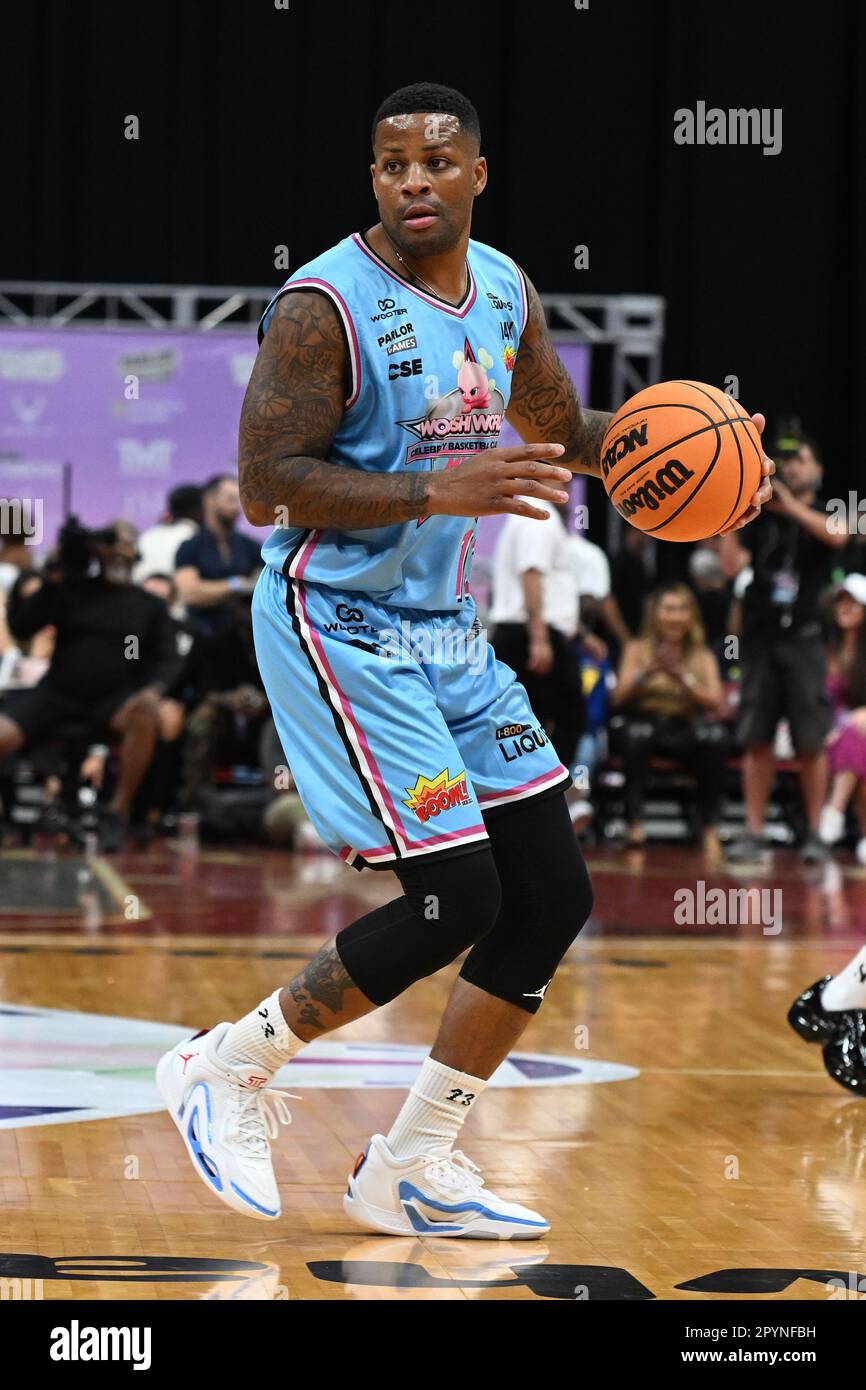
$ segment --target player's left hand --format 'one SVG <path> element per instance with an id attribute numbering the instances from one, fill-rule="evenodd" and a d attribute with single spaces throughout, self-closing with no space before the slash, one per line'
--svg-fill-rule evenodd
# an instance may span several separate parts
<path id="1" fill-rule="evenodd" d="M 777 470 L 774 461 L 764 455 L 762 462 L 762 482 L 759 488 L 750 500 L 750 505 L 747 511 L 736 521 L 720 533 L 722 535 L 731 533 L 745 526 L 758 517 L 763 506 L 770 502 L 773 496 L 773 485 L 770 480 Z M 751 417 L 760 436 L 765 428 L 766 420 L 762 414 L 756 413 Z"/>

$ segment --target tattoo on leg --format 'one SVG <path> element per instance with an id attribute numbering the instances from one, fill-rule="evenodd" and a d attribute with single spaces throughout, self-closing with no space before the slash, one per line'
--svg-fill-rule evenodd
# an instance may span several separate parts
<path id="1" fill-rule="evenodd" d="M 357 988 L 345 969 L 334 946 L 325 946 L 313 959 L 287 986 L 299 1013 L 297 1022 L 321 1029 L 333 1022 L 322 1017 L 319 1005 L 335 1016 L 343 1011 L 346 992 Z"/>

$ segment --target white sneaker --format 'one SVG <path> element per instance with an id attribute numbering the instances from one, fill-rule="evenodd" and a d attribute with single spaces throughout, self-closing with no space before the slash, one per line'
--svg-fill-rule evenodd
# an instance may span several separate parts
<path id="1" fill-rule="evenodd" d="M 820 814 L 818 833 L 820 840 L 827 845 L 835 845 L 844 835 L 846 819 L 845 814 L 831 805 L 825 805 Z"/>
<path id="2" fill-rule="evenodd" d="M 860 864 L 866 866 L 866 837 L 861 837 L 858 841 L 855 850 L 855 857 Z"/>
<path id="3" fill-rule="evenodd" d="M 536 1212 L 484 1191 L 478 1167 L 460 1151 L 436 1155 L 422 1155 L 398 1158 L 392 1154 L 383 1135 L 375 1134 L 356 1162 L 343 1203 L 345 1212 L 362 1228 L 393 1234 L 444 1236 L 496 1239 L 534 1239 L 550 1231 L 549 1223 Z"/>
<path id="4" fill-rule="evenodd" d="M 270 1079 L 250 1068 L 234 1069 L 217 1057 L 217 1048 L 231 1024 L 226 1022 L 184 1041 L 163 1056 L 155 1069 L 158 1088 L 185 1144 L 195 1170 L 204 1183 L 232 1209 L 258 1219 L 275 1220 L 281 1215 L 281 1204 L 272 1165 L 269 1140 L 278 1134 L 277 1120 L 287 1125 L 292 1120 L 282 1092 L 265 1090 Z"/>

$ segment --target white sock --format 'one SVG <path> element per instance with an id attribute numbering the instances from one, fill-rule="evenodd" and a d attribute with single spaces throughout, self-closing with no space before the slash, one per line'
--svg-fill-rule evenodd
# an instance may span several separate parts
<path id="1" fill-rule="evenodd" d="M 486 1081 L 448 1067 L 427 1057 L 415 1082 L 387 1137 L 388 1146 L 395 1158 L 419 1154 L 450 1152 L 470 1109 L 486 1086 Z"/>
<path id="2" fill-rule="evenodd" d="M 856 1009 L 866 1009 L 866 946 L 863 946 L 854 957 L 824 988 L 821 994 L 821 1002 L 824 1008 L 830 1011 L 838 1011 Z"/>
<path id="3" fill-rule="evenodd" d="M 281 990 L 277 989 L 273 994 L 262 1002 L 259 1007 L 232 1025 L 219 1045 L 217 1055 L 230 1066 L 244 1067 L 253 1065 L 272 1076 L 306 1046 L 305 1042 L 294 1034 L 286 1022 L 279 1004 Z"/>

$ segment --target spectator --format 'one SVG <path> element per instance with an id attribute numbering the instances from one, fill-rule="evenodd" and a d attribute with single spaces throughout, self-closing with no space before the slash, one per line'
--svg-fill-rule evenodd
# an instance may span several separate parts
<path id="1" fill-rule="evenodd" d="M 526 689 L 535 714 L 547 730 L 559 759 L 571 768 L 583 726 L 583 701 L 579 655 L 574 641 L 578 627 L 578 592 L 564 520 L 565 508 L 554 507 L 536 498 L 532 505 L 549 512 L 547 521 L 509 514 L 497 538 L 493 561 L 493 599 L 489 617 L 497 656 L 511 667 Z"/>
<path id="2" fill-rule="evenodd" d="M 34 634 L 29 640 L 19 643 L 8 632 L 4 621 L 0 626 L 9 639 L 5 642 L 0 641 L 0 695 L 14 689 L 27 689 L 37 684 L 49 667 L 56 638 L 55 628 L 48 626 Z M 38 589 L 42 581 L 40 576 L 34 571 L 22 570 L 9 592 L 8 601 L 14 604 L 19 595 L 25 597 Z"/>
<path id="3" fill-rule="evenodd" d="M 695 595 L 684 583 L 666 583 L 651 596 L 641 637 L 626 644 L 611 704 L 619 713 L 610 725 L 611 750 L 620 754 L 624 760 L 627 842 L 632 848 L 644 844 L 643 812 L 649 760 L 653 754 L 676 758 L 695 770 L 699 813 L 707 852 L 718 853 L 717 825 L 721 798 L 726 736 L 723 726 L 705 717 L 720 712 L 723 692 L 717 660 L 706 644 Z"/>
<path id="4" fill-rule="evenodd" d="M 235 528 L 241 511 L 237 478 L 226 474 L 216 476 L 204 485 L 202 492 L 203 525 L 195 535 L 180 545 L 175 560 L 178 591 L 190 617 L 206 632 L 213 634 L 223 630 L 232 620 L 233 608 L 228 599 L 234 594 L 251 594 L 262 563 L 259 544 Z"/>
<path id="5" fill-rule="evenodd" d="M 766 807 L 774 776 L 774 736 L 779 719 L 788 718 L 793 746 L 800 763 L 800 782 L 809 827 L 800 853 L 805 862 L 822 862 L 829 854 L 817 831 L 826 792 L 828 766 L 823 744 L 833 719 L 826 687 L 826 664 L 819 603 L 828 580 L 832 554 L 847 543 L 847 535 L 835 533 L 818 497 L 823 465 L 813 446 L 790 439 L 775 451 L 780 476 L 774 481 L 774 498 L 754 523 L 719 542 L 723 561 L 726 548 L 750 554 L 753 579 L 742 595 L 741 665 L 742 669 L 739 738 L 745 748 L 743 775 L 747 818 L 744 833 L 727 848 L 733 862 L 755 862 L 764 859 L 763 838 Z"/>
<path id="6" fill-rule="evenodd" d="M 697 546 L 690 556 L 688 564 L 690 581 L 695 592 L 708 645 L 720 662 L 727 662 L 726 641 L 731 632 L 729 627 L 733 586 L 726 576 L 718 551 L 710 544 Z"/>
<path id="7" fill-rule="evenodd" d="M 230 620 L 220 633 L 196 643 L 176 682 L 176 687 L 188 692 L 194 705 L 188 718 L 181 800 L 185 809 L 201 809 L 213 782 L 213 774 L 221 761 L 260 763 L 259 740 L 270 712 L 255 657 L 249 597 L 238 595 L 229 600 Z M 273 777 L 272 767 L 267 770 L 269 779 Z"/>
<path id="8" fill-rule="evenodd" d="M 153 573 L 140 586 L 165 606 L 174 640 L 177 674 L 162 694 L 158 704 L 158 740 L 149 771 L 140 788 L 135 802 L 135 815 L 153 828 L 166 813 L 171 813 L 175 808 L 183 758 L 182 736 L 185 732 L 189 692 L 184 683 L 183 675 L 195 646 L 205 640 L 185 621 L 174 616 L 173 611 L 178 595 L 173 577 Z M 92 775 L 91 779 L 98 788 L 101 784 L 101 773 L 99 778 Z"/>
<path id="9" fill-rule="evenodd" d="M 567 537 L 578 593 L 580 623 L 584 630 L 596 632 L 600 622 L 621 649 L 631 637 L 631 633 L 624 620 L 618 603 L 611 590 L 611 574 L 610 565 L 604 550 L 580 533 L 573 533 Z M 603 652 L 597 651 L 597 659 L 603 659 Z"/>
<path id="10" fill-rule="evenodd" d="M 73 520 L 62 531 L 57 557 L 49 563 L 34 592 L 17 594 L 8 614 L 12 635 L 24 641 L 48 626 L 56 629 L 56 641 L 48 670 L 36 687 L 9 693 L 0 706 L 0 758 L 38 740 L 68 722 L 80 724 L 100 743 L 108 734 L 121 736 L 117 785 L 100 826 L 100 846 L 108 852 L 122 847 L 133 799 L 153 757 L 158 730 L 160 696 L 176 675 L 178 664 L 173 635 L 162 603 L 128 582 L 136 551 L 127 527 L 87 533 Z"/>
<path id="11" fill-rule="evenodd" d="M 23 517 L 23 505 L 19 502 L 0 499 L 0 517 L 4 523 L 0 532 L 0 594 L 8 593 L 15 581 L 21 573 L 30 569 L 33 564 L 33 547 L 27 544 L 27 540 L 32 538 L 32 534 L 24 528 Z"/>
<path id="12" fill-rule="evenodd" d="M 833 629 L 829 643 L 827 687 L 836 713 L 835 727 L 827 741 L 829 768 L 832 780 L 829 797 L 821 813 L 819 828 L 821 840 L 828 845 L 836 844 L 844 835 L 847 808 L 856 791 L 855 805 L 861 827 L 861 838 L 857 846 L 857 859 L 866 864 L 866 706 L 866 574 L 849 574 L 833 595 Z"/>
<path id="13" fill-rule="evenodd" d="M 139 558 L 132 572 L 133 583 L 141 584 L 153 574 L 174 574 L 177 551 L 181 544 L 196 533 L 201 523 L 202 513 L 202 489 L 196 485 L 186 484 L 177 487 L 168 496 L 166 517 L 155 525 L 142 532 L 138 539 Z"/>
<path id="14" fill-rule="evenodd" d="M 7 596 L 20 575 L 30 570 L 33 563 L 33 548 L 26 543 L 31 533 L 24 529 L 21 502 L 0 498 L 0 599 L 0 658 L 16 646 L 8 630 L 6 619 Z"/>
<path id="15" fill-rule="evenodd" d="M 621 535 L 621 547 L 611 561 L 611 577 L 612 589 L 625 625 L 632 632 L 639 632 L 642 626 L 646 597 L 651 592 L 656 580 L 657 543 L 633 526 L 625 523 Z"/>

